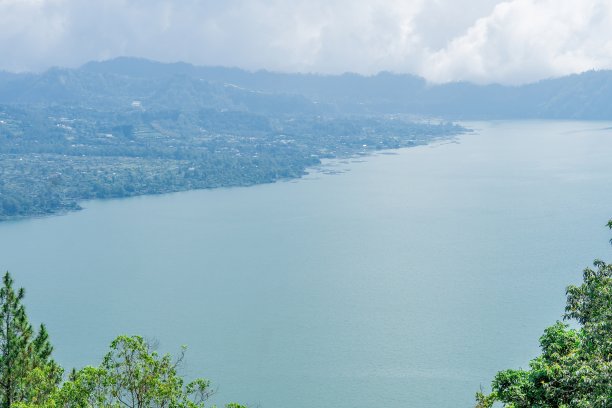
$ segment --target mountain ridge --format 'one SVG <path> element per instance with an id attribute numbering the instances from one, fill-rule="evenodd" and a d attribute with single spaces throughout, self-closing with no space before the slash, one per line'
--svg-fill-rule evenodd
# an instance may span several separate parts
<path id="1" fill-rule="evenodd" d="M 419 76 L 383 72 L 370 76 L 349 73 L 333 75 L 248 71 L 237 68 L 198 66 L 183 62 L 165 63 L 139 58 L 119 57 L 111 60 L 89 62 L 78 68 L 52 68 L 40 74 L 0 73 L 0 103 L 43 103 L 126 104 L 128 99 L 137 99 L 155 89 L 172 86 L 176 101 L 191 100 L 200 107 L 223 109 L 260 110 L 297 113 L 304 109 L 310 113 L 375 114 L 406 114 L 455 120 L 470 119 L 612 119 L 612 70 L 591 71 L 562 77 L 547 79 L 524 85 L 503 85 L 499 84 L 479 85 L 467 82 L 454 82 L 443 84 L 431 84 Z M 190 109 L 196 107 L 181 103 L 177 109 Z M 208 102 L 203 102 L 197 94 L 209 97 Z"/>

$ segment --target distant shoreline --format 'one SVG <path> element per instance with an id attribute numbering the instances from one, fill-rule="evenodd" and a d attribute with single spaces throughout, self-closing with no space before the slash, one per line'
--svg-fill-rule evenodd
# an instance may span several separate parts
<path id="1" fill-rule="evenodd" d="M 135 192 L 128 194 L 105 197 L 86 197 L 75 200 L 68 205 L 55 207 L 51 211 L 43 213 L 34 213 L 0 217 L 0 223 L 9 223 L 22 221 L 30 219 L 43 218 L 54 216 L 61 216 L 65 215 L 86 209 L 81 204 L 86 201 L 130 198 L 134 197 L 149 196 L 199 190 L 209 190 L 221 188 L 249 187 L 266 184 L 270 184 L 282 181 L 298 180 L 312 173 L 313 170 L 318 169 L 325 165 L 325 161 L 336 161 L 369 157 L 378 154 L 395 154 L 394 151 L 401 149 L 443 143 L 449 143 L 459 135 L 471 132 L 472 130 L 461 126 L 460 131 L 446 135 L 433 137 L 416 141 L 397 147 L 366 150 L 332 157 L 325 157 L 317 158 L 317 162 L 311 164 L 303 167 L 301 173 L 285 177 L 278 177 L 271 180 L 263 180 L 255 182 L 245 183 L 237 183 L 236 180 L 227 180 L 227 184 L 221 184 L 212 186 L 185 188 L 174 188 L 167 186 L 163 189 L 152 191 Z"/>

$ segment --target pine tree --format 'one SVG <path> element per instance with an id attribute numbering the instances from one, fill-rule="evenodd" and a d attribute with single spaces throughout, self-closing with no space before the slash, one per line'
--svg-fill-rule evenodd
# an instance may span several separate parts
<path id="1" fill-rule="evenodd" d="M 52 348 L 46 328 L 42 324 L 37 335 L 28 320 L 23 303 L 25 292 L 23 288 L 13 289 L 13 280 L 8 271 L 3 278 L 3 285 L 0 289 L 0 408 L 8 408 L 15 403 L 28 401 L 33 398 L 40 400 L 42 396 L 38 387 L 51 384 L 55 386 L 61 379 L 61 369 L 51 358 Z"/>

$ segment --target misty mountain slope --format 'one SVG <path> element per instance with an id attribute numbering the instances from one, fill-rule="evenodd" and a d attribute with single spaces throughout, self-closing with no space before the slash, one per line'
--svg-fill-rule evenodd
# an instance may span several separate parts
<path id="1" fill-rule="evenodd" d="M 592 71 L 520 86 L 482 85 L 461 82 L 438 85 L 428 84 L 424 79 L 410 75 L 384 72 L 373 76 L 364 76 L 353 74 L 331 75 L 274 73 L 266 71 L 250 72 L 234 68 L 210 67 L 199 67 L 184 63 L 165 64 L 142 59 L 124 57 L 102 62 L 92 62 L 81 67 L 79 71 L 121 75 L 133 78 L 157 79 L 174 75 L 186 75 L 213 83 L 233 85 L 238 88 L 274 94 L 286 94 L 301 95 L 313 101 L 327 104 L 337 112 L 352 113 L 401 113 L 471 119 L 536 118 L 601 119 L 612 118 L 612 82 L 612 71 Z"/>
<path id="2" fill-rule="evenodd" d="M 18 74 L 0 73 L 0 103 L 70 104 L 108 109 L 128 106 L 136 99 L 150 108 L 192 110 L 208 108 L 251 111 L 268 114 L 316 113 L 367 114 L 394 114 L 398 113 L 454 119 L 486 119 L 525 118 L 612 119 L 612 71 L 594 71 L 547 80 L 521 86 L 479 85 L 463 82 L 433 85 L 416 76 L 384 72 L 373 76 L 363 76 L 354 74 L 332 75 L 276 73 L 265 71 L 249 72 L 235 68 L 201 67 L 185 63 L 160 63 L 143 59 L 123 57 L 101 62 L 91 62 L 77 69 L 64 69 L 54 68 L 40 74 Z"/>

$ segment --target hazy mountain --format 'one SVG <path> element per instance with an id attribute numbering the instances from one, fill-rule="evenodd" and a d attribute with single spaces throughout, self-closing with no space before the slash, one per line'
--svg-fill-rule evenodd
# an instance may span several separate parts
<path id="1" fill-rule="evenodd" d="M 363 76 L 354 74 L 330 75 L 277 73 L 265 71 L 250 72 L 234 68 L 212 67 L 200 67 L 185 63 L 161 63 L 143 59 L 123 57 L 103 62 L 91 62 L 77 69 L 53 68 L 41 74 L 22 74 L 0 73 L 0 104 L 66 104 L 113 109 L 131 106 L 132 102 L 139 101 L 143 108 L 191 110 L 203 109 L 240 110 L 272 114 L 315 113 L 383 114 L 403 113 L 421 116 L 437 116 L 452 119 L 532 118 L 612 119 L 612 71 L 592 71 L 521 86 L 479 85 L 464 82 L 433 85 L 416 76 L 384 72 L 373 76 Z"/>
<path id="2" fill-rule="evenodd" d="M 275 73 L 266 71 L 249 72 L 235 68 L 201 67 L 183 63 L 165 64 L 142 59 L 128 58 L 118 58 L 110 61 L 87 63 L 80 71 L 119 75 L 134 78 L 159 79 L 176 75 L 184 75 L 219 84 L 231 84 L 242 89 L 273 94 L 288 94 L 301 95 L 313 101 L 326 104 L 330 108 L 341 112 L 364 113 L 402 113 L 476 119 L 499 118 L 557 118 L 580 119 L 612 119 L 612 71 L 592 71 L 520 86 L 479 85 L 463 82 L 435 85 L 428 84 L 425 80 L 416 76 L 384 72 L 373 76 L 363 76 L 354 74 L 328 75 Z"/>
<path id="3" fill-rule="evenodd" d="M 0 104 L 39 105 L 64 105 L 85 107 L 100 110 L 120 110 L 139 106 L 144 109 L 193 111 L 201 109 L 240 110 L 264 113 L 315 113 L 321 109 L 321 105 L 315 103 L 306 97 L 295 93 L 287 94 L 255 91 L 217 80 L 210 81 L 197 74 L 197 68 L 184 64 L 163 64 L 142 60 L 122 58 L 105 63 L 91 63 L 79 69 L 53 68 L 39 75 L 0 73 Z"/>

